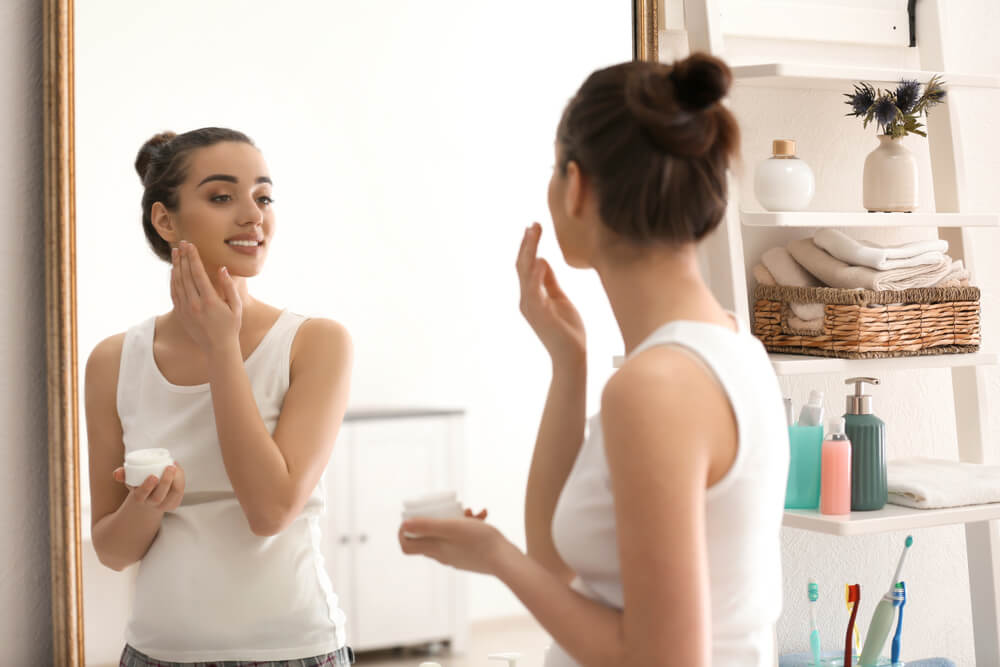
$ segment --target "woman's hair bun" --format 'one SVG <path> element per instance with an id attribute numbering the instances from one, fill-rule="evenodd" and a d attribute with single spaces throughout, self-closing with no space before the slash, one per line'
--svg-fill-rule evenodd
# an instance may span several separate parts
<path id="1" fill-rule="evenodd" d="M 695 53 L 674 63 L 668 76 L 674 85 L 676 98 L 682 107 L 692 111 L 700 111 L 717 102 L 727 94 L 732 82 L 732 74 L 727 65 L 719 59 L 704 53 Z"/>
<path id="2" fill-rule="evenodd" d="M 135 162 L 135 168 L 141 180 L 145 182 L 145 177 L 151 162 L 160 148 L 177 136 L 173 131 L 165 131 L 155 135 L 144 143 L 137 155 Z"/>

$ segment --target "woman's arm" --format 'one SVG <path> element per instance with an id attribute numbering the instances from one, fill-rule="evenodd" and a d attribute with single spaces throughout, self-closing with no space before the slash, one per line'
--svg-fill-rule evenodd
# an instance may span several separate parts
<path id="1" fill-rule="evenodd" d="M 575 576 L 559 555 L 554 544 L 551 527 L 556 504 L 580 449 L 584 435 L 585 411 L 586 363 L 582 361 L 578 363 L 553 364 L 552 378 L 533 453 L 526 490 L 525 511 L 527 554 L 566 584 Z"/>
<path id="2" fill-rule="evenodd" d="M 221 294 L 209 279 L 195 245 L 182 241 L 172 254 L 171 296 L 183 326 L 206 352 L 213 407 L 223 462 L 237 499 L 253 533 L 262 536 L 276 535 L 298 516 L 325 469 L 346 409 L 353 352 L 350 338 L 343 326 L 330 320 L 315 319 L 302 323 L 292 343 L 289 387 L 284 397 L 279 418 L 272 437 L 261 417 L 244 364 L 238 335 L 242 319 L 242 303 L 235 285 L 224 266 L 218 272 Z"/>
<path id="3" fill-rule="evenodd" d="M 183 472 L 169 466 L 159 481 L 151 475 L 141 486 L 130 491 L 123 483 L 123 473 L 119 468 L 123 462 L 125 450 L 116 401 L 118 377 L 124 334 L 119 334 L 103 341 L 92 351 L 85 369 L 85 408 L 88 443 L 93 545 L 100 561 L 114 570 L 121 570 L 142 558 L 156 537 L 164 512 L 174 508 L 183 494 Z"/>
<path id="4" fill-rule="evenodd" d="M 209 355 L 209 379 L 223 462 L 237 498 L 254 533 L 263 536 L 274 535 L 282 530 L 298 516 L 328 463 L 347 405 L 352 358 L 352 344 L 346 329 L 336 322 L 313 318 L 302 324 L 293 343 L 290 382 L 273 436 L 267 431 L 254 398 L 237 340 Z"/>
<path id="5" fill-rule="evenodd" d="M 452 567 L 498 576 L 517 596 L 557 643 L 583 666 L 676 664 L 688 667 L 704 667 L 711 663 L 711 618 L 705 518 L 705 489 L 720 480 L 731 467 L 737 452 L 737 427 L 729 401 L 716 381 L 697 360 L 678 348 L 656 347 L 629 361 L 607 384 L 602 399 L 602 422 L 606 454 L 611 476 L 625 609 L 612 609 L 575 592 L 564 579 L 522 553 L 491 525 L 471 519 L 408 519 L 401 525 L 398 537 L 404 553 L 425 555 Z"/>
<path id="6" fill-rule="evenodd" d="M 683 350 L 662 346 L 644 352 L 622 368 L 607 384 L 602 399 L 602 421 L 607 459 L 612 480 L 624 599 L 621 665 L 674 664 L 697 667 L 711 664 L 711 612 L 705 518 L 705 489 L 726 474 L 735 458 L 737 439 L 735 419 L 724 391 L 704 367 Z"/>
<path id="7" fill-rule="evenodd" d="M 534 449 L 526 492 L 525 519 L 528 555 L 567 583 L 574 575 L 558 554 L 554 544 L 551 529 L 555 507 L 581 446 L 584 434 L 586 402 L 586 338 L 583 322 L 571 301 L 559 285 L 551 268 L 545 260 L 536 256 L 542 227 L 536 222 L 524 232 L 516 263 L 520 286 L 520 310 L 546 348 L 552 361 L 552 378 Z"/>

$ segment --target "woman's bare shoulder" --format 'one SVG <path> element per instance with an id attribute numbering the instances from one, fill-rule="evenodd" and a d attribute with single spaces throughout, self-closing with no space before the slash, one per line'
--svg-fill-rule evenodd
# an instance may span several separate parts
<path id="1" fill-rule="evenodd" d="M 311 363 L 324 360 L 340 360 L 352 354 L 353 346 L 349 332 L 344 325 L 329 318 L 309 318 L 300 325 L 292 344 L 291 355 L 293 366 L 297 361 Z"/>

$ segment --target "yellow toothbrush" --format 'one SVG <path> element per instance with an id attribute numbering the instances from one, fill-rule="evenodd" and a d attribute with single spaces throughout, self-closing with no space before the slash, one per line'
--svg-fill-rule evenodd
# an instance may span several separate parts
<path id="1" fill-rule="evenodd" d="M 855 651 L 859 656 L 861 652 L 861 645 L 859 631 L 856 625 L 854 628 L 854 637 Z M 845 605 L 849 613 L 851 611 L 850 592 L 850 585 L 845 585 Z"/>

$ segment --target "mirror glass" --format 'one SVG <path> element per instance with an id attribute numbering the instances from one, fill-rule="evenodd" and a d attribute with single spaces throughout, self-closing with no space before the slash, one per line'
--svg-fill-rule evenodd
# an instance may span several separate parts
<path id="1" fill-rule="evenodd" d="M 463 2 L 459 0 L 362 2 L 230 0 L 137 3 L 130 0 L 77 0 L 75 7 L 76 236 L 81 484 L 87 665 L 117 664 L 134 567 L 117 573 L 99 564 L 90 541 L 89 489 L 83 384 L 85 362 L 98 341 L 171 309 L 169 266 L 152 253 L 141 230 L 140 181 L 133 166 L 139 146 L 156 133 L 222 125 L 246 132 L 263 152 L 273 180 L 277 231 L 264 271 L 248 285 L 256 299 L 303 314 L 334 319 L 348 327 L 356 353 L 348 413 L 384 407 L 456 409 L 464 412 L 457 464 L 467 505 L 490 508 L 490 520 L 523 547 L 523 491 L 548 381 L 549 359 L 520 316 L 514 260 L 524 228 L 536 220 L 544 226 L 541 249 L 586 320 L 589 346 L 588 409 L 592 412 L 622 344 L 595 274 L 568 269 L 553 237 L 546 196 L 553 160 L 554 132 L 564 105 L 591 70 L 632 58 L 632 3 Z M 472 621 L 524 613 L 516 599 L 494 580 L 469 578 L 467 617 Z M 368 526 L 368 532 L 395 538 L 396 524 Z M 352 584 L 334 579 L 334 589 Z"/>

